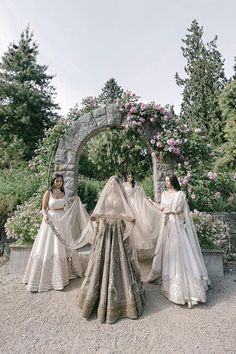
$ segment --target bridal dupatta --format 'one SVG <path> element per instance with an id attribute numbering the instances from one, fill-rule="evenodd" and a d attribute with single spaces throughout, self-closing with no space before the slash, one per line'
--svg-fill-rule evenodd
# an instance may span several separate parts
<path id="1" fill-rule="evenodd" d="M 70 199 L 67 205 L 67 209 L 64 215 L 57 219 L 49 219 L 48 223 L 51 228 L 56 236 L 65 247 L 69 250 L 74 250 L 78 249 L 82 247 L 88 243 L 88 235 L 93 229 L 91 223 L 90 218 L 79 197 L 74 197 Z"/>

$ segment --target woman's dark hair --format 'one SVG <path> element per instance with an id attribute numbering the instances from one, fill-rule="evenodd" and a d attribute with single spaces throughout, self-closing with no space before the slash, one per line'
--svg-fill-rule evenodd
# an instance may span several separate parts
<path id="1" fill-rule="evenodd" d="M 177 176 L 173 174 L 174 175 L 170 175 L 170 177 L 168 174 L 169 179 L 172 186 L 175 190 L 180 191 L 181 189 L 181 187 L 178 180 Z"/>
<path id="2" fill-rule="evenodd" d="M 135 184 L 135 180 L 134 175 L 131 171 L 126 174 L 126 178 L 125 179 L 127 183 L 128 176 L 132 176 L 133 177 L 132 184 L 132 188 L 134 188 Z"/>
<path id="3" fill-rule="evenodd" d="M 57 178 L 61 178 L 63 183 L 62 187 L 59 189 L 64 193 L 65 193 L 64 184 L 64 179 L 62 174 L 56 173 L 52 176 L 50 184 L 49 191 L 52 191 L 53 189 L 54 183 Z"/>

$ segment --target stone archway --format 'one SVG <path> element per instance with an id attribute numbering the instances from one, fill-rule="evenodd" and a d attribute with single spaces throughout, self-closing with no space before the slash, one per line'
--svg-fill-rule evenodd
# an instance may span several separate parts
<path id="1" fill-rule="evenodd" d="M 70 197 L 77 194 L 78 184 L 78 166 L 80 157 L 83 151 L 85 144 L 94 136 L 105 130 L 113 128 L 124 128 L 127 123 L 127 117 L 122 114 L 117 108 L 115 104 L 110 105 L 98 108 L 80 117 L 67 131 L 60 141 L 55 156 L 55 161 L 54 159 L 55 166 L 54 170 L 59 173 L 63 174 L 65 181 L 65 186 Z M 173 161 L 157 161 L 155 154 L 152 154 L 153 173 L 154 193 L 156 202 L 160 200 L 160 195 L 164 188 L 164 177 L 166 174 L 173 173 L 174 167 Z M 151 133 L 147 128 L 139 132 L 147 143 L 151 154 L 152 151 L 148 142 L 153 131 Z"/>

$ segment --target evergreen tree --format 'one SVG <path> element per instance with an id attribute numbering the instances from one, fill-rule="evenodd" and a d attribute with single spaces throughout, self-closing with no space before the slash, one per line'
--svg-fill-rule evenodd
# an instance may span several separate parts
<path id="1" fill-rule="evenodd" d="M 0 134 L 2 139 L 6 142 L 11 144 L 11 137 L 13 136 L 18 139 L 22 139 L 25 145 L 25 149 L 24 154 L 26 158 L 30 158 L 39 139 L 44 136 L 44 130 L 52 126 L 57 115 L 56 110 L 58 109 L 58 105 L 54 103 L 55 93 L 55 88 L 50 84 L 53 76 L 47 74 L 47 66 L 37 64 L 38 46 L 33 39 L 33 35 L 28 26 L 21 34 L 20 39 L 18 44 L 13 43 L 9 45 L 8 49 L 3 56 L 0 65 L 0 115 L 1 129 Z"/>
<path id="2" fill-rule="evenodd" d="M 234 59 L 235 63 L 233 69 L 234 67 L 234 72 L 233 79 L 236 79 L 236 56 Z"/>
<path id="3" fill-rule="evenodd" d="M 109 104 L 115 101 L 115 99 L 116 99 L 121 97 L 123 93 L 123 89 L 119 86 L 114 78 L 111 78 L 106 82 L 101 94 L 99 97 L 99 99 L 100 103 Z"/>
<path id="4" fill-rule="evenodd" d="M 224 169 L 229 171 L 235 173 L 236 169 L 236 79 L 235 79 L 228 83 L 221 94 L 219 98 L 219 102 L 223 117 L 224 117 L 226 122 L 224 130 L 225 138 L 225 143 L 219 147 L 221 156 L 216 162 L 216 167 L 220 170 Z"/>
<path id="5" fill-rule="evenodd" d="M 184 69 L 187 77 L 182 80 L 176 72 L 176 81 L 178 86 L 183 87 L 183 99 L 181 107 L 181 116 L 189 123 L 192 128 L 201 128 L 207 135 L 210 141 L 216 143 L 222 142 L 223 138 L 223 132 L 224 120 L 221 114 L 218 101 L 219 96 L 226 82 L 223 65 L 225 65 L 217 48 L 217 37 L 206 45 L 203 42 L 203 28 L 198 26 L 198 22 L 194 20 L 183 42 L 185 46 L 181 47 L 183 54 L 187 61 L 187 63 Z"/>

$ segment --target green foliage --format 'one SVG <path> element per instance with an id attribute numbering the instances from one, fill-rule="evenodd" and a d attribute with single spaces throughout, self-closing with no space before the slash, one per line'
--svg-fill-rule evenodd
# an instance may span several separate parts
<path id="1" fill-rule="evenodd" d="M 22 161 L 26 147 L 22 139 L 17 138 L 17 136 L 12 136 L 10 137 L 10 141 L 8 144 L 0 135 L 0 168 L 3 169 L 9 168 L 12 172 L 12 169 L 18 165 Z"/>
<path id="2" fill-rule="evenodd" d="M 143 186 L 146 196 L 152 199 L 153 201 L 154 199 L 154 194 L 153 181 L 152 176 L 146 176 L 141 182 L 140 184 Z"/>
<path id="3" fill-rule="evenodd" d="M 34 189 L 29 193 L 28 198 L 32 195 L 32 191 L 36 193 L 22 205 L 19 207 L 11 218 L 7 220 L 6 229 L 8 237 L 13 237 L 19 240 L 19 242 L 26 243 L 30 243 L 36 235 L 42 217 L 39 213 L 41 202 L 43 194 L 48 187 L 49 181 L 54 167 L 52 163 L 59 140 L 65 131 L 66 127 L 65 121 L 61 120 L 53 128 L 49 128 L 45 135 L 45 137 L 39 145 L 39 148 L 35 151 L 36 155 L 29 163 L 28 173 L 28 177 L 34 181 Z M 24 189 L 28 182 L 28 179 L 25 183 L 23 178 L 18 180 L 20 186 Z M 16 203 L 19 204 L 24 202 L 27 198 L 26 198 Z M 14 188 L 11 193 L 12 195 L 14 192 Z M 24 170 L 24 176 L 27 174 Z"/>
<path id="4" fill-rule="evenodd" d="M 35 155 L 29 163 L 29 167 L 34 174 L 38 181 L 38 186 L 42 193 L 46 189 L 47 189 L 49 185 L 49 181 L 54 170 L 54 158 L 57 147 L 60 139 L 66 131 L 67 127 L 66 122 L 61 118 L 53 127 L 48 129 L 45 133 L 45 137 L 40 141 L 38 148 L 34 151 Z"/>
<path id="5" fill-rule="evenodd" d="M 79 179 L 79 187 L 78 194 L 83 204 L 86 204 L 86 208 L 88 212 L 91 212 L 94 208 L 96 204 L 99 197 L 100 192 L 104 186 L 105 182 L 103 181 L 99 181 L 82 176 L 80 176 Z"/>
<path id="6" fill-rule="evenodd" d="M 206 45 L 203 42 L 203 28 L 199 27 L 198 23 L 194 19 L 183 42 L 185 46 L 181 48 L 187 63 L 184 69 L 187 76 L 185 79 L 181 79 L 176 73 L 176 81 L 179 87 L 183 87 L 183 99 L 181 107 L 181 116 L 188 121 L 190 127 L 203 129 L 210 141 L 217 144 L 223 142 L 223 129 L 224 121 L 219 107 L 218 98 L 226 82 L 223 66 L 224 62 L 221 57 L 221 55 L 217 49 L 217 37 Z"/>
<path id="7" fill-rule="evenodd" d="M 219 157 L 216 161 L 216 167 L 219 171 L 223 169 L 228 171 L 230 173 L 235 173 L 236 169 L 236 78 L 229 83 L 225 87 L 219 98 L 219 103 L 224 119 L 226 122 L 224 130 L 225 143 L 219 147 L 218 152 Z"/>
<path id="8" fill-rule="evenodd" d="M 82 175 L 102 181 L 111 175 L 119 175 L 120 177 L 124 177 L 128 171 L 132 171 L 138 179 L 142 179 L 151 167 L 151 159 L 150 154 L 148 154 L 146 145 L 141 139 L 139 134 L 122 130 L 117 130 L 113 129 L 108 131 L 101 133 L 93 138 L 88 142 L 80 159 L 79 172 Z M 122 97 L 123 90 L 117 83 L 114 78 L 112 78 L 106 82 L 99 98 L 93 97 L 87 97 L 82 100 L 82 105 L 81 109 L 77 104 L 69 113 L 67 118 L 70 122 L 76 120 L 82 114 L 87 113 L 101 105 L 108 104 L 118 100 Z"/>
<path id="9" fill-rule="evenodd" d="M 17 205 L 21 204 L 29 198 L 37 189 L 37 180 L 30 170 L 26 164 L 23 164 L 12 170 L 2 170 L 0 173 L 0 226 L 2 226 L 6 218 L 8 213 L 15 209 Z"/>
<path id="10" fill-rule="evenodd" d="M 18 44 L 10 44 L 7 51 L 3 56 L 0 65 L 0 106 L 1 136 L 7 143 L 12 143 L 12 136 L 16 136 L 18 141 L 23 140 L 24 153 L 27 158 L 31 157 L 38 140 L 44 136 L 44 130 L 53 125 L 54 121 L 57 116 L 56 112 L 58 105 L 53 102 L 55 95 L 55 88 L 50 84 L 53 76 L 46 73 L 47 66 L 37 64 L 38 46 L 33 40 L 33 35 L 27 27 L 21 34 L 20 39 Z"/>
<path id="11" fill-rule="evenodd" d="M 200 211 L 211 212 L 223 212 L 236 211 L 236 184 L 234 179 L 227 174 L 223 173 L 217 174 L 210 171 L 208 173 L 196 174 L 187 173 L 189 174 L 182 180 L 182 189 L 186 192 L 191 210 L 196 209 Z"/>
<path id="12" fill-rule="evenodd" d="M 119 86 L 114 78 L 111 78 L 106 82 L 101 94 L 99 97 L 99 102 L 104 104 L 108 104 L 113 103 L 116 99 L 121 98 L 121 97 L 123 93 L 123 89 Z"/>
<path id="13" fill-rule="evenodd" d="M 19 244 L 32 244 L 36 236 L 41 222 L 42 216 L 39 211 L 41 206 L 41 195 L 38 193 L 33 196 L 26 202 L 22 205 L 18 207 L 13 216 L 7 220 L 5 227 L 8 238 L 15 238 Z"/>
<path id="14" fill-rule="evenodd" d="M 133 132 L 129 132 L 122 130 L 111 130 L 99 134 L 99 135 L 89 141 L 86 147 L 86 154 L 89 164 L 87 164 L 82 160 L 83 164 L 80 167 L 80 174 L 95 178 L 98 180 L 103 180 L 112 175 L 117 175 L 123 178 L 130 171 L 132 171 L 138 179 L 142 179 L 151 168 L 151 158 L 144 143 L 138 135 Z"/>

